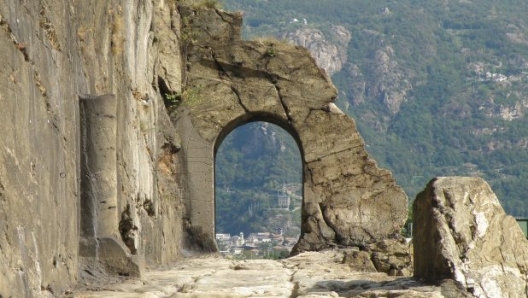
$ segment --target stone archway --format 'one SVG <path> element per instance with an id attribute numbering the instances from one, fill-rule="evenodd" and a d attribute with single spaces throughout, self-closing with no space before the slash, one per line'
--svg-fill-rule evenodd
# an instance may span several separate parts
<path id="1" fill-rule="evenodd" d="M 214 200 L 213 167 L 215 146 L 237 125 L 257 119 L 277 124 L 288 131 L 297 140 L 303 161 L 303 188 L 304 196 L 301 235 L 293 253 L 308 250 L 318 250 L 335 245 L 362 245 L 399 233 L 407 217 L 407 199 L 402 189 L 396 185 L 390 171 L 379 169 L 364 149 L 364 143 L 356 128 L 354 121 L 338 109 L 333 102 L 337 95 L 336 89 L 323 71 L 316 66 L 315 62 L 306 49 L 272 40 L 258 41 L 240 41 L 241 16 L 213 10 L 200 10 L 191 12 L 183 12 L 183 17 L 192 18 L 194 39 L 187 49 L 187 63 L 186 84 L 182 102 L 173 119 L 182 138 L 182 148 L 181 165 L 187 174 L 181 184 L 187 186 L 183 193 L 187 217 L 185 228 L 192 244 L 203 250 L 215 250 L 214 239 Z"/>

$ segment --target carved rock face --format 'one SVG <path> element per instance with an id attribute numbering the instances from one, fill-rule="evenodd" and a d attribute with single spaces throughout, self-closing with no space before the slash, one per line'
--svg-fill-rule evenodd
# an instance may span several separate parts
<path id="1" fill-rule="evenodd" d="M 356 130 L 355 122 L 339 110 L 333 103 L 338 93 L 326 75 L 317 65 L 306 49 L 281 43 L 275 40 L 239 41 L 240 18 L 214 9 L 183 13 L 195 27 L 184 29 L 192 33 L 194 39 L 187 49 L 187 85 L 183 93 L 182 105 L 172 118 L 182 133 L 182 142 L 189 194 L 187 209 L 192 226 L 201 226 L 213 236 L 214 226 L 213 155 L 225 136 L 238 126 L 253 121 L 265 121 L 279 125 L 291 134 L 297 142 L 302 155 L 304 174 L 304 195 L 301 238 L 294 249 L 294 253 L 307 250 L 317 250 L 336 245 L 352 245 L 368 243 L 399 233 L 407 215 L 406 197 L 402 189 L 396 185 L 390 172 L 378 168 L 375 162 L 368 157 L 361 137 Z M 229 28 L 225 26 L 226 22 L 233 22 Z"/>
<path id="2" fill-rule="evenodd" d="M 418 195 L 414 205 L 414 227 L 413 240 L 414 244 L 415 276 L 432 281 L 447 279 L 453 279 L 464 288 L 477 297 L 526 297 L 526 275 L 528 268 L 528 243 L 514 218 L 505 214 L 497 198 L 487 183 L 480 178 L 458 177 L 442 177 L 431 181 L 425 190 Z"/>

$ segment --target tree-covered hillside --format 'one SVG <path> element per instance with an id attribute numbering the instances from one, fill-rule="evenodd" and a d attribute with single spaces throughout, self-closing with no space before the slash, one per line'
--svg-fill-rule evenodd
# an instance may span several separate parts
<path id="1" fill-rule="evenodd" d="M 327 42 L 339 44 L 339 34 L 334 33 L 337 25 L 350 32 L 351 39 L 344 46 L 345 62 L 333 76 L 333 80 L 340 91 L 339 106 L 355 119 L 369 151 L 381 166 L 392 171 L 411 199 L 435 176 L 456 175 L 479 175 L 489 182 L 508 212 L 516 216 L 528 216 L 528 203 L 523 185 L 528 181 L 528 21 L 528 2 L 517 0 L 496 1 L 492 0 L 467 1 L 439 0 L 320 0 L 316 1 L 298 0 L 222 0 L 225 9 L 243 11 L 245 19 L 244 30 L 246 37 L 265 36 L 286 36 L 285 33 L 297 34 L 302 28 L 319 30 L 327 37 Z"/>
<path id="2" fill-rule="evenodd" d="M 218 149 L 215 164 L 216 214 L 216 233 L 229 233 L 236 236 L 242 231 L 246 236 L 253 232 L 277 232 L 281 229 L 290 236 L 297 234 L 300 223 L 300 209 L 296 208 L 300 206 L 300 191 L 302 167 L 299 150 L 292 137 L 286 132 L 277 126 L 262 122 L 253 122 L 237 128 L 226 137 Z M 291 205 L 285 210 L 277 210 L 278 197 L 286 192 L 283 187 L 288 185 L 288 194 L 291 198 Z"/>

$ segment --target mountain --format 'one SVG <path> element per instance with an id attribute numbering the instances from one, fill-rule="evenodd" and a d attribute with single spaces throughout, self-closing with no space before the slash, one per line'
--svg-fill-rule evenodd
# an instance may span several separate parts
<path id="1" fill-rule="evenodd" d="M 481 176 L 489 182 L 508 213 L 519 217 L 528 216 L 528 200 L 524 199 L 524 188 L 528 175 L 528 24 L 525 16 L 528 11 L 528 2 L 517 0 L 496 1 L 492 0 L 403 0 L 399 1 L 341 0 L 308 1 L 304 0 L 223 0 L 225 9 L 243 11 L 245 37 L 272 36 L 306 46 L 314 55 L 321 67 L 325 68 L 340 91 L 337 104 L 355 119 L 369 152 L 382 167 L 390 169 L 411 199 L 435 176 L 460 175 Z"/>

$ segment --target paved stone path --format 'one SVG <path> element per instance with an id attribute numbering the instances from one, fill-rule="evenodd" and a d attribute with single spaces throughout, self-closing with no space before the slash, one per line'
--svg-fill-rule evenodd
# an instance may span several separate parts
<path id="1" fill-rule="evenodd" d="M 214 257 L 190 258 L 175 264 L 169 269 L 150 270 L 139 280 L 131 280 L 97 287 L 97 291 L 76 291 L 74 297 L 92 298 L 107 297 L 133 298 L 138 297 L 178 297 L 209 298 L 232 297 L 294 297 L 305 298 L 328 297 L 442 297 L 440 287 L 422 284 L 407 277 L 392 277 L 382 273 L 352 271 L 348 265 L 343 262 L 343 254 L 338 251 L 329 251 L 319 253 L 309 252 L 282 261 L 264 260 L 237 261 Z"/>

